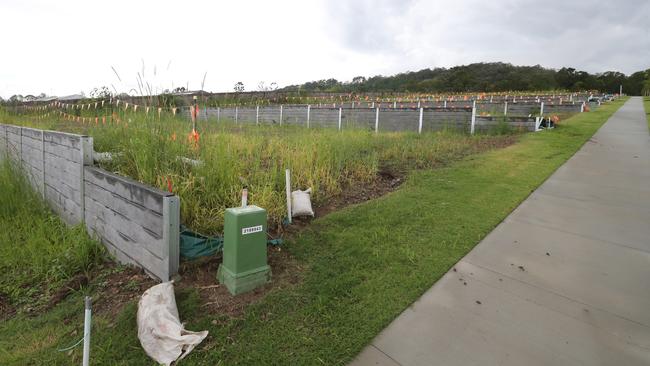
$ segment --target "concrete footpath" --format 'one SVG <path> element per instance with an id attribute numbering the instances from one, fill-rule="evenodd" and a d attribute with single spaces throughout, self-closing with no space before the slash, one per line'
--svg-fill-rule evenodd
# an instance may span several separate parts
<path id="1" fill-rule="evenodd" d="M 352 365 L 464 365 L 650 365 L 650 137 L 641 98 L 630 98 L 585 145 L 425 294 L 397 318 L 353 361 Z"/>

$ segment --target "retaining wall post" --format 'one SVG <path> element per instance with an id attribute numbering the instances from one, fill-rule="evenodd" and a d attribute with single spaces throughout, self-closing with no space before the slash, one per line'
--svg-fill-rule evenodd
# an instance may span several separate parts
<path id="1" fill-rule="evenodd" d="M 473 134 L 474 134 L 475 130 L 476 114 L 476 101 L 473 101 L 472 112 L 471 118 L 470 133 Z"/>
<path id="2" fill-rule="evenodd" d="M 375 125 L 375 133 L 378 133 L 379 123 L 379 108 L 376 108 Z"/>

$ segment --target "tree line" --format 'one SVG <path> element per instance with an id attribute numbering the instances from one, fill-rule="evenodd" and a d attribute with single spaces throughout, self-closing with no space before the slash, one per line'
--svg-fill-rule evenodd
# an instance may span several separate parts
<path id="1" fill-rule="evenodd" d="M 618 93 L 621 84 L 625 94 L 632 95 L 648 94 L 650 90 L 650 69 L 633 73 L 629 76 L 617 71 L 610 71 L 594 74 L 565 67 L 558 70 L 543 67 L 539 65 L 531 66 L 516 66 L 506 63 L 497 62 L 495 63 L 477 63 L 449 68 L 422 69 L 418 71 L 401 73 L 391 76 L 376 76 L 370 77 L 358 76 L 347 82 L 329 79 L 308 82 L 300 85 L 291 85 L 280 90 L 285 91 L 328 92 L 353 92 L 357 93 L 372 92 L 487 92 L 514 91 L 565 90 L 575 91 L 584 90 L 597 90 L 607 93 Z"/>

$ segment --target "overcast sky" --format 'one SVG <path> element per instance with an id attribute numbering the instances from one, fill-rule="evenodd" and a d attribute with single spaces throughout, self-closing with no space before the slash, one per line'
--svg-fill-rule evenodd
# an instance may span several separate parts
<path id="1" fill-rule="evenodd" d="M 555 68 L 569 66 L 592 72 L 616 70 L 627 74 L 650 67 L 650 0 L 605 1 L 517 0 L 469 0 L 439 1 L 395 0 L 214 1 L 184 1 L 0 0 L 0 30 L 2 37 L 0 60 L 0 96 L 6 98 L 14 94 L 69 95 L 104 85 L 126 92 L 136 87 L 137 72 L 144 70 L 144 78 L 156 91 L 181 86 L 198 89 L 206 72 L 205 90 L 231 92 L 236 81 L 242 81 L 248 90 L 256 90 L 259 82 L 275 82 L 281 86 L 325 78 L 348 80 L 355 76 L 386 75 L 425 68 L 446 67 L 475 62 L 503 61 L 519 65 L 540 65 Z M 121 82 L 114 73 L 111 65 L 118 71 Z"/>

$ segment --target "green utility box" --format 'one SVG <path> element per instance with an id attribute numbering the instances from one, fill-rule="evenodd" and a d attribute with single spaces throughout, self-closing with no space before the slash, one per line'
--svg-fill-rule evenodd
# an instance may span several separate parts
<path id="1" fill-rule="evenodd" d="M 217 277 L 220 284 L 225 284 L 231 294 L 236 295 L 250 291 L 270 281 L 271 271 L 267 263 L 266 231 L 267 227 L 267 211 L 259 207 L 253 205 L 245 207 L 229 208 L 225 211 L 224 224 L 223 262 L 218 269 Z"/>

